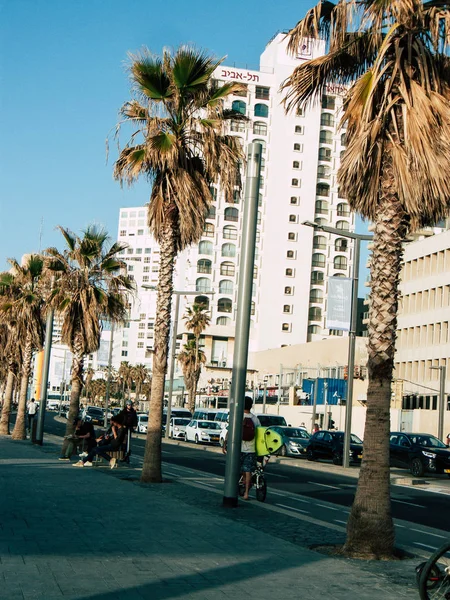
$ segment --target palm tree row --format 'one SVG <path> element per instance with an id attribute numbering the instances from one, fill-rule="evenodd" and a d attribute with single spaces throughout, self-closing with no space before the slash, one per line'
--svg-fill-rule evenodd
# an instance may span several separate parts
<path id="1" fill-rule="evenodd" d="M 44 337 L 44 319 L 49 310 L 55 311 L 62 325 L 61 341 L 68 346 L 73 356 L 71 375 L 71 392 L 66 434 L 72 433 L 73 421 L 79 410 L 80 398 L 84 383 L 83 374 L 85 357 L 99 348 L 102 323 L 103 318 L 120 324 L 126 318 L 128 306 L 128 294 L 135 288 L 132 281 L 125 273 L 125 265 L 117 256 L 127 245 L 116 243 L 110 245 L 107 233 L 95 227 L 88 227 L 81 238 L 66 229 L 59 227 L 68 247 L 62 253 L 55 248 L 49 248 L 40 255 L 28 255 L 21 266 L 16 260 L 10 259 L 11 270 L 0 274 L 0 334 L 3 338 L 2 353 L 6 361 L 6 388 L 0 425 L 0 433 L 8 434 L 13 388 L 14 384 L 20 385 L 18 411 L 12 437 L 16 439 L 26 439 L 25 418 L 27 394 L 32 366 L 33 353 L 41 349 Z"/>

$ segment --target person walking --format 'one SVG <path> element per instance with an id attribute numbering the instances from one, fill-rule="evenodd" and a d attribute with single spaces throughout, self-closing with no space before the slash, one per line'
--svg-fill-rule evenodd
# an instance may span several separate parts
<path id="1" fill-rule="evenodd" d="M 138 420 L 136 411 L 133 407 L 133 403 L 129 398 L 126 402 L 125 407 L 119 414 L 123 421 L 123 424 L 126 430 L 126 448 L 125 455 L 122 461 L 129 463 L 130 459 L 131 451 L 131 436 L 138 423 Z"/>
<path id="2" fill-rule="evenodd" d="M 37 405 L 33 396 L 30 401 L 29 401 L 27 405 L 28 423 L 28 429 L 31 436 L 32 427 L 37 411 Z"/>

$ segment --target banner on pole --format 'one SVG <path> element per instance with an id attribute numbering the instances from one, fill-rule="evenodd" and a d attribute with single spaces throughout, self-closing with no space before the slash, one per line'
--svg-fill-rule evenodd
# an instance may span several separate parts
<path id="1" fill-rule="evenodd" d="M 352 278 L 328 277 L 328 302 L 326 322 L 327 328 L 345 331 L 350 331 L 351 317 L 352 293 Z"/>

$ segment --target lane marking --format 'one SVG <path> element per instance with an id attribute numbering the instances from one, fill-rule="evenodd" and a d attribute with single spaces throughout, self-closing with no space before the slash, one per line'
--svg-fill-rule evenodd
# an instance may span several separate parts
<path id="1" fill-rule="evenodd" d="M 406 527 L 402 525 L 396 524 L 395 525 L 396 527 L 401 528 L 405 528 L 406 530 Z"/>
<path id="2" fill-rule="evenodd" d="M 411 531 L 415 531 L 420 533 L 424 535 L 428 535 L 439 538 L 446 539 L 445 536 L 428 532 L 421 530 L 413 528 L 411 528 Z"/>
<path id="3" fill-rule="evenodd" d="M 310 481 L 307 482 L 310 484 L 315 485 L 332 489 L 340 490 L 340 488 L 338 487 L 326 484 L 319 483 Z"/>
<path id="4" fill-rule="evenodd" d="M 429 545 L 420 543 L 418 542 L 412 542 L 416 545 L 432 550 L 437 550 L 437 547 L 433 547 Z"/>
<path id="5" fill-rule="evenodd" d="M 340 509 L 336 508 L 321 504 L 316 504 L 314 505 L 320 507 L 335 511 L 341 512 Z"/>
<path id="6" fill-rule="evenodd" d="M 271 472 L 266 474 L 270 477 L 276 477 L 286 479 L 291 479 L 290 477 L 277 474 Z"/>
<path id="7" fill-rule="evenodd" d="M 395 499 L 392 499 L 393 502 L 396 502 L 412 506 L 420 508 L 425 508 L 425 506 L 416 504 L 411 502 L 404 501 Z"/>
<path id="8" fill-rule="evenodd" d="M 297 508 L 291 507 L 287 505 L 276 503 L 275 502 L 275 506 L 278 506 L 284 508 L 288 510 L 291 510 L 305 514 L 310 514 L 310 512 L 309 511 L 305 511 Z"/>
<path id="9" fill-rule="evenodd" d="M 347 525 L 347 522 L 340 520 L 335 520 L 337 519 L 333 520 L 338 523 L 340 523 L 346 525 Z"/>

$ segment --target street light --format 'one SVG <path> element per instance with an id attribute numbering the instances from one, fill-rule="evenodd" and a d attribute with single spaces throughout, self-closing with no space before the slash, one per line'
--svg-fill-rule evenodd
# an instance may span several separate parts
<path id="1" fill-rule="evenodd" d="M 444 421 L 445 407 L 445 391 L 446 369 L 446 365 L 440 365 L 442 366 L 429 367 L 433 370 L 439 370 L 440 372 L 439 400 L 438 419 L 438 439 L 443 440 Z"/>
<path id="2" fill-rule="evenodd" d="M 371 235 L 359 234 L 323 225 L 319 225 L 313 222 L 306 221 L 301 224 L 311 227 L 317 230 L 347 238 L 353 239 L 355 243 L 354 248 L 352 281 L 352 294 L 350 324 L 349 336 L 348 359 L 348 369 L 347 392 L 344 442 L 343 455 L 343 466 L 348 469 L 349 465 L 352 410 L 355 352 L 357 317 L 358 284 L 359 278 L 360 246 L 361 241 L 371 241 L 374 237 Z"/>
<path id="3" fill-rule="evenodd" d="M 173 387 L 175 366 L 176 350 L 176 343 L 179 317 L 180 301 L 180 296 L 196 295 L 194 296 L 203 295 L 214 295 L 215 291 L 178 291 L 176 290 L 171 293 L 176 296 L 175 307 L 175 313 L 173 325 L 172 340 L 170 356 L 169 378 L 168 399 L 166 421 L 165 438 L 169 440 L 170 434 L 170 424 L 172 403 Z M 141 288 L 156 291 L 156 286 L 142 284 Z"/>

